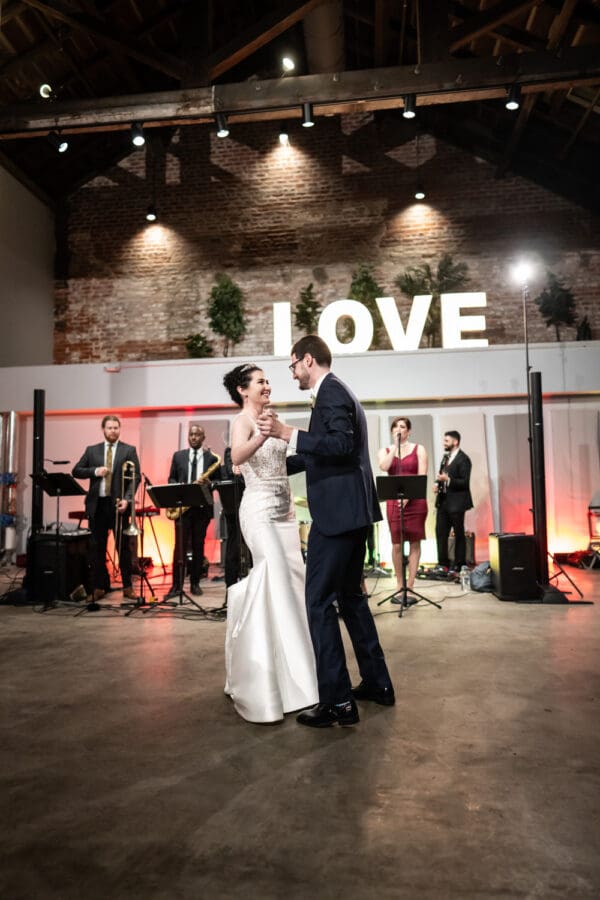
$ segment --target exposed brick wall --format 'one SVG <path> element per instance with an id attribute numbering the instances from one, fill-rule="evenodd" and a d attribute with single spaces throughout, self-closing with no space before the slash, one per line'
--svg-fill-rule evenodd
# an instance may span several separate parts
<path id="1" fill-rule="evenodd" d="M 394 280 L 408 266 L 428 262 L 434 267 L 444 251 L 468 263 L 471 279 L 468 289 L 488 292 L 487 336 L 492 344 L 522 341 L 521 292 L 510 280 L 509 265 L 526 252 L 541 266 L 531 285 L 532 298 L 542 289 L 546 266 L 567 282 L 577 298 L 577 313 L 589 315 L 595 338 L 600 337 L 600 220 L 581 208 L 519 177 L 495 179 L 493 167 L 425 134 L 419 140 L 420 176 L 428 191 L 425 204 L 412 201 L 416 179 L 416 141 L 403 142 L 404 125 L 388 118 L 383 125 L 371 116 L 320 118 L 314 129 L 291 128 L 288 152 L 277 144 L 275 127 L 262 123 L 233 127 L 230 138 L 221 141 L 206 127 L 189 127 L 176 134 L 164 158 L 156 156 L 156 199 L 161 225 L 147 228 L 143 215 L 152 198 L 152 174 L 146 175 L 146 153 L 142 150 L 77 192 L 71 201 L 69 221 L 70 272 L 68 281 L 56 283 L 55 362 L 62 363 L 174 358 L 185 356 L 184 338 L 193 331 L 208 330 L 206 312 L 210 289 L 218 272 L 226 272 L 239 283 L 246 295 L 248 334 L 236 349 L 236 356 L 272 353 L 272 302 L 286 300 L 297 302 L 299 291 L 312 281 L 323 304 L 347 296 L 353 270 L 362 262 L 370 264 L 385 293 L 395 295 L 405 323 L 410 303 L 394 286 Z M 532 302 L 529 320 L 531 342 L 554 340 Z M 575 329 L 564 328 L 563 339 L 574 339 Z"/>

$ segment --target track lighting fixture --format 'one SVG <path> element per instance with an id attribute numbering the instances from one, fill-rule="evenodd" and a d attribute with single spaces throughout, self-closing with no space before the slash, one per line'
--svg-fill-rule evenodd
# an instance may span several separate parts
<path id="1" fill-rule="evenodd" d="M 216 123 L 217 135 L 220 138 L 224 138 L 228 136 L 230 132 L 227 123 L 227 119 L 224 113 L 217 113 L 215 119 Z"/>
<path id="2" fill-rule="evenodd" d="M 279 134 L 279 143 L 283 146 L 289 146 L 289 137 L 288 132 L 286 126 L 281 126 Z"/>
<path id="3" fill-rule="evenodd" d="M 143 128 L 141 124 L 136 122 L 131 125 L 131 139 L 134 146 L 139 147 L 143 146 L 145 143 L 145 138 Z"/>
<path id="4" fill-rule="evenodd" d="M 43 100 L 47 100 L 54 99 L 55 95 L 50 84 L 44 83 L 39 86 L 39 93 Z"/>
<path id="5" fill-rule="evenodd" d="M 157 213 L 156 208 L 153 204 L 148 207 L 146 214 L 146 220 L 151 223 L 157 221 Z"/>
<path id="6" fill-rule="evenodd" d="M 426 196 L 424 189 L 421 183 L 418 183 L 415 192 L 415 199 L 419 201 L 424 200 Z"/>
<path id="7" fill-rule="evenodd" d="M 302 126 L 306 128 L 313 127 L 315 123 L 313 117 L 312 104 L 309 102 L 304 102 L 302 108 Z"/>
<path id="8" fill-rule="evenodd" d="M 281 62 L 281 63 L 284 74 L 291 72 L 295 69 L 295 61 L 289 56 L 283 56 Z"/>
<path id="9" fill-rule="evenodd" d="M 409 94 L 404 96 L 403 101 L 404 102 L 403 117 L 409 119 L 415 118 L 416 114 L 416 94 Z"/>
<path id="10" fill-rule="evenodd" d="M 48 140 L 50 143 L 58 153 L 64 153 L 68 148 L 68 141 L 63 137 L 59 135 L 56 131 L 51 131 L 47 136 Z"/>
<path id="11" fill-rule="evenodd" d="M 513 84 L 508 89 L 508 95 L 505 104 L 505 108 L 511 111 L 519 110 L 521 97 L 521 88 L 519 84 Z"/>

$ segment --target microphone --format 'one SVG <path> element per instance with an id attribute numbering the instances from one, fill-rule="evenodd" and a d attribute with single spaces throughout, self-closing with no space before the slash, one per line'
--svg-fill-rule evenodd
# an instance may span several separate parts
<path id="1" fill-rule="evenodd" d="M 70 463 L 70 460 L 54 460 L 45 458 L 44 461 L 56 465 L 65 465 Z"/>

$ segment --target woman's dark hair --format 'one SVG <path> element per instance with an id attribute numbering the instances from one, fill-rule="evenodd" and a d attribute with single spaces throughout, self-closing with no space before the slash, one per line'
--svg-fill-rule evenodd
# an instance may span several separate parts
<path id="1" fill-rule="evenodd" d="M 390 427 L 390 432 L 392 432 L 395 426 L 400 422 L 404 422 L 409 432 L 412 430 L 412 425 L 411 421 L 408 417 L 404 416 L 396 416 L 392 421 Z"/>
<path id="2" fill-rule="evenodd" d="M 245 388 L 249 386 L 252 375 L 255 371 L 260 371 L 260 367 L 254 364 L 245 364 L 237 366 L 225 375 L 223 379 L 223 383 L 234 403 L 242 407 L 243 405 L 243 399 L 238 390 L 239 387 Z"/>

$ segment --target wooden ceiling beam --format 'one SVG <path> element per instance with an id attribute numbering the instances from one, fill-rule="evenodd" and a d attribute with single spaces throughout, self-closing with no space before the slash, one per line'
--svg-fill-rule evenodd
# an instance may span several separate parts
<path id="1" fill-rule="evenodd" d="M 518 15 L 528 10 L 533 6 L 541 4 L 542 0 L 501 0 L 491 7 L 469 18 L 460 25 L 454 27 L 450 32 L 450 52 L 454 52 L 467 45 L 472 41 L 514 18 Z"/>
<path id="2" fill-rule="evenodd" d="M 211 81 L 215 80 L 258 50 L 272 41 L 305 17 L 308 13 L 325 1 L 323 0 L 304 0 L 300 2 L 296 0 L 288 0 L 274 11 L 243 32 L 235 39 L 222 47 L 207 59 L 206 66 Z"/>
<path id="3" fill-rule="evenodd" d="M 117 37 L 115 33 L 93 17 L 80 14 L 75 16 L 70 8 L 65 6 L 58 0 L 23 0 L 27 5 L 40 11 L 50 18 L 54 18 L 73 29 L 82 31 L 101 43 L 127 55 L 141 63 L 179 80 L 183 79 L 185 72 L 185 67 L 179 59 L 162 51 L 156 50 L 152 51 L 137 42 Z"/>
<path id="4" fill-rule="evenodd" d="M 71 133 L 115 130 L 126 127 L 133 121 L 143 121 L 147 127 L 192 124 L 211 120 L 217 112 L 227 112 L 230 121 L 243 121 L 297 118 L 303 101 L 313 103 L 315 115 L 324 115 L 400 107 L 403 95 L 416 93 L 418 106 L 474 101 L 504 97 L 507 84 L 519 83 L 525 95 L 578 85 L 597 84 L 600 79 L 600 59 L 595 46 L 565 49 L 560 56 L 549 53 L 518 54 L 497 58 L 449 60 L 439 63 L 422 64 L 418 72 L 411 66 L 364 70 L 239 83 L 123 97 L 31 104 L 0 108 L 0 138 L 7 139 L 44 134 L 49 130 L 58 129 Z"/>

